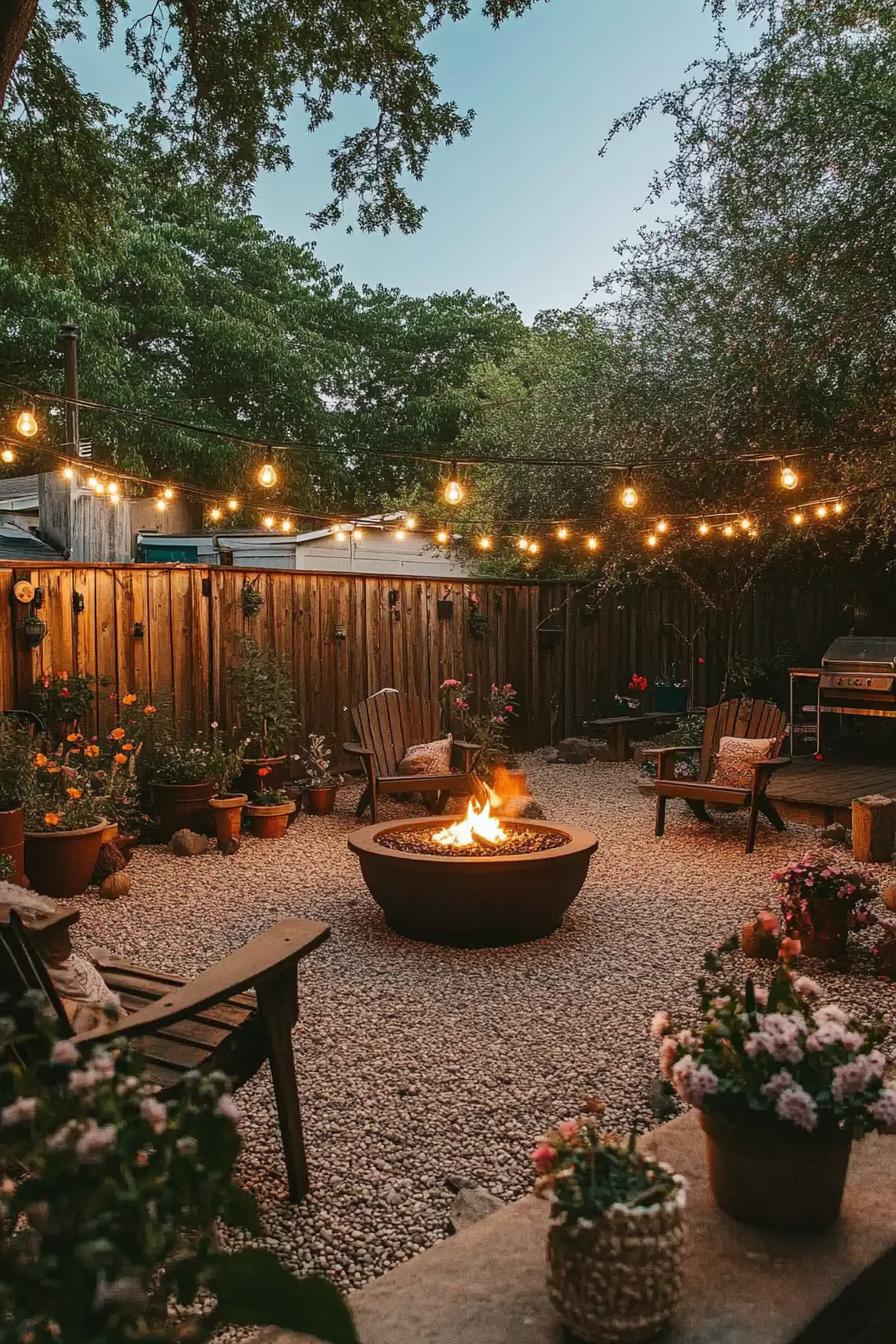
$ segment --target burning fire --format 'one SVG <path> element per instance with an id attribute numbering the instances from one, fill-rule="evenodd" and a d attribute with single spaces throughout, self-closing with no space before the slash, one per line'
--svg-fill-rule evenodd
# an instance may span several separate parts
<path id="1" fill-rule="evenodd" d="M 488 795 L 484 804 L 480 808 L 475 799 L 471 798 L 465 816 L 452 824 L 434 833 L 432 837 L 433 841 L 447 848 L 460 848 L 480 843 L 497 846 L 509 839 L 507 831 L 503 828 L 499 819 L 491 814 L 491 806 L 500 806 L 501 798 L 485 785 Z"/>

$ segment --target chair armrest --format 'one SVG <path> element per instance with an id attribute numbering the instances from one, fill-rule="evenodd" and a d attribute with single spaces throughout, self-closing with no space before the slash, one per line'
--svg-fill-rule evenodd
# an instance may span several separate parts
<path id="1" fill-rule="evenodd" d="M 757 783 L 762 775 L 768 776 L 776 770 L 789 765 L 793 762 L 791 757 L 778 757 L 776 758 L 764 759 L 754 763 L 752 767 Z"/>
<path id="2" fill-rule="evenodd" d="M 372 749 L 367 748 L 356 742 L 344 742 L 342 745 L 344 751 L 357 756 L 366 757 L 373 757 L 374 753 Z"/>
<path id="3" fill-rule="evenodd" d="M 481 744 L 469 742 L 458 739 L 453 739 L 452 746 L 465 752 L 477 753 L 481 751 Z"/>
<path id="4" fill-rule="evenodd" d="M 702 752 L 702 746 L 668 746 L 657 748 L 645 748 L 642 753 L 645 758 L 650 757 L 656 757 L 656 779 L 662 779 L 669 778 L 666 772 L 666 763 L 677 753 L 688 753 L 693 754 Z"/>
<path id="5" fill-rule="evenodd" d="M 197 1013 L 246 989 L 264 982 L 287 970 L 329 937 L 331 927 L 320 921 L 293 919 L 279 922 L 183 985 L 172 988 L 155 1001 L 112 1026 L 103 1026 L 74 1037 L 75 1044 L 90 1040 L 110 1039 L 154 1030 Z M 97 960 L 98 970 L 116 968 L 116 958 Z"/>

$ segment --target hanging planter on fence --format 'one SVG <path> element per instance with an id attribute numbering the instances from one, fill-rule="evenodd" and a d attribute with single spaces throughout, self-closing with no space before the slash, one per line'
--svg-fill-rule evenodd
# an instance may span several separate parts
<path id="1" fill-rule="evenodd" d="M 243 614 L 246 618 L 251 619 L 259 613 L 264 604 L 264 597 L 260 590 L 257 582 L 244 582 L 241 592 L 241 603 Z"/>
<path id="2" fill-rule="evenodd" d="M 46 623 L 39 617 L 32 613 L 23 621 L 22 630 L 25 641 L 29 647 L 36 648 L 42 643 L 47 633 Z"/>

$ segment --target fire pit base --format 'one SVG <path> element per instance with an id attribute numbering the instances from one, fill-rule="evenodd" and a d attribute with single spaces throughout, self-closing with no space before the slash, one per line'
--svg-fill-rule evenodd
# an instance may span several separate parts
<path id="1" fill-rule="evenodd" d="M 456 852 L 431 854 L 386 847 L 379 839 L 388 832 L 429 831 L 444 824 L 444 818 L 427 817 L 408 821 L 381 823 L 354 831 L 348 839 L 349 848 L 357 855 L 365 882 L 392 930 L 407 937 L 448 946 L 469 947 L 501 946 L 546 937 L 555 930 L 585 881 L 591 856 L 598 844 L 596 837 L 583 829 L 531 821 L 502 821 L 506 830 L 520 828 L 563 836 L 561 845 L 527 854 L 492 854 L 470 858 Z"/>

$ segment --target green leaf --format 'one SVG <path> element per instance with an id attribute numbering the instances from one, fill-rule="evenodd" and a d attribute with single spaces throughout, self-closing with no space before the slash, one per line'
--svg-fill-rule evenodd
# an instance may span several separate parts
<path id="1" fill-rule="evenodd" d="M 282 1266 L 272 1254 L 256 1249 L 247 1249 L 233 1255 L 217 1257 L 208 1286 L 217 1298 L 216 1320 L 223 1324 L 246 1325 L 270 1325 L 307 1333 L 327 1344 L 357 1344 L 357 1337 L 349 1311 L 335 1286 L 321 1277 L 297 1279 Z"/>

